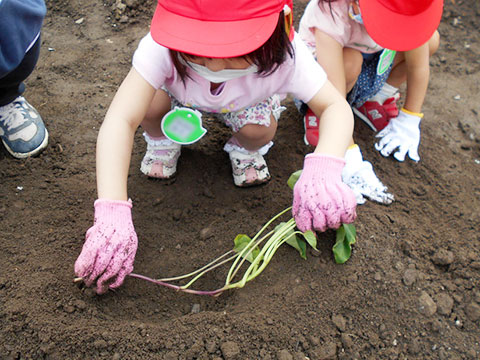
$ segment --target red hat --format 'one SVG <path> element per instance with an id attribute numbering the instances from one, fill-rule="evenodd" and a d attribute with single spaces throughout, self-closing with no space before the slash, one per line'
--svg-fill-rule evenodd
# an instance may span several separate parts
<path id="1" fill-rule="evenodd" d="M 438 26 L 440 22 L 443 9 L 443 0 L 359 0 L 360 9 L 363 22 L 368 33 L 377 44 L 385 48 L 400 51 L 406 51 L 414 49 L 422 45 L 428 41 Z"/>
<path id="2" fill-rule="evenodd" d="M 269 39 L 277 25 L 279 13 L 283 10 L 286 0 L 158 0 L 158 4 L 153 17 L 150 31 L 153 38 L 159 44 L 171 49 L 199 56 L 218 58 L 236 57 L 247 54 L 259 48 Z"/>

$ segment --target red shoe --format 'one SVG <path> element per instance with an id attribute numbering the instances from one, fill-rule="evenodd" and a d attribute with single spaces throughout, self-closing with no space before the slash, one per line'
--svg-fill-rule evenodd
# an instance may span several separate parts
<path id="1" fill-rule="evenodd" d="M 387 99 L 381 105 L 374 96 L 370 101 L 365 102 L 363 105 L 358 108 L 353 108 L 354 114 L 367 123 L 372 130 L 376 131 L 380 131 L 388 124 L 390 119 L 398 117 L 399 111 L 397 102 L 400 97 L 400 93 L 398 92 L 391 97 Z"/>
<path id="2" fill-rule="evenodd" d="M 398 117 L 399 112 L 399 108 L 398 110 L 397 102 L 400 97 L 400 93 L 398 91 L 394 96 L 387 99 L 386 99 L 382 105 L 389 119 Z"/>
<path id="3" fill-rule="evenodd" d="M 303 120 L 305 132 L 304 141 L 306 145 L 316 146 L 318 144 L 319 134 L 319 120 L 317 116 L 313 112 L 310 108 L 308 108 Z"/>
<path id="4" fill-rule="evenodd" d="M 366 101 L 363 105 L 358 108 L 353 108 L 353 113 L 357 116 L 362 120 L 374 131 L 379 131 L 386 127 L 389 122 L 389 118 L 385 109 L 381 104 L 376 101 Z"/>

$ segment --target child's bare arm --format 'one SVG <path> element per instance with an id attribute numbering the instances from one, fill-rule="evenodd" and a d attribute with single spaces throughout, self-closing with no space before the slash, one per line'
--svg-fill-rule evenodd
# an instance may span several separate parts
<path id="1" fill-rule="evenodd" d="M 316 50 L 317 60 L 327 74 L 329 80 L 342 95 L 346 97 L 346 77 L 344 69 L 343 50 L 343 46 L 329 35 L 315 28 Z"/>
<path id="2" fill-rule="evenodd" d="M 132 68 L 118 90 L 109 108 L 104 121 L 100 129 L 97 141 L 97 153 L 96 160 L 98 197 L 113 200 L 127 200 L 127 179 L 133 143 L 134 134 L 144 117 L 155 93 L 155 89 L 147 82 L 143 78 L 136 70 Z"/>
<path id="3" fill-rule="evenodd" d="M 406 100 L 405 98 L 404 108 L 409 111 L 415 113 L 421 113 L 423 104 L 427 90 L 429 79 L 429 48 L 428 43 L 426 43 L 418 48 L 404 52 L 405 60 L 407 81 Z"/>
<path id="4" fill-rule="evenodd" d="M 325 84 L 307 104 L 320 119 L 319 134 L 319 140 L 316 148 L 314 152 L 332 155 L 343 158 L 346 150 L 351 141 L 353 132 L 353 114 L 350 107 L 344 98 L 332 84 L 328 79 Z"/>
<path id="5" fill-rule="evenodd" d="M 292 207 L 292 212 L 298 228 L 302 231 L 310 230 L 323 231 L 329 228 L 337 228 L 343 223 L 352 223 L 356 216 L 356 199 L 354 193 L 342 180 L 341 174 L 345 164 L 344 158 L 347 147 L 351 139 L 353 130 L 353 114 L 347 102 L 331 83 L 327 80 L 324 85 L 308 103 L 310 108 L 320 120 L 318 144 L 313 154 L 306 154 L 302 173 L 294 188 L 294 199 Z"/>

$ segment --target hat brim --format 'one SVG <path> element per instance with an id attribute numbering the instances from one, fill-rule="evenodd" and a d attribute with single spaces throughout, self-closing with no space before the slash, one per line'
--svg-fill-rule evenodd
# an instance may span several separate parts
<path id="1" fill-rule="evenodd" d="M 385 7 L 379 1 L 361 0 L 359 2 L 363 22 L 368 33 L 375 42 L 382 47 L 398 51 L 407 51 L 417 48 L 427 42 L 438 27 L 441 19 L 443 8 L 443 0 L 433 0 L 429 7 L 422 12 L 414 16 L 408 16 L 396 13 Z"/>
<path id="2" fill-rule="evenodd" d="M 238 21 L 204 21 L 180 16 L 168 11 L 158 4 L 152 20 L 150 31 L 154 41 L 168 48 L 198 56 L 217 58 L 224 58 L 241 56 L 249 53 L 261 47 L 269 38 L 275 29 L 278 22 L 279 12 L 267 16 Z"/>

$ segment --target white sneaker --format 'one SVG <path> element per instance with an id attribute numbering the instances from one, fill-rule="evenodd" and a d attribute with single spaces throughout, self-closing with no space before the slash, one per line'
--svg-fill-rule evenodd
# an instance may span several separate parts
<path id="1" fill-rule="evenodd" d="M 357 204 L 365 204 L 366 198 L 387 205 L 392 203 L 394 200 L 394 195 L 387 192 L 387 188 L 377 177 L 370 162 L 363 160 L 363 158 L 359 147 L 356 146 L 347 150 L 345 157 L 346 164 L 342 172 L 342 181 L 352 189 L 356 197 Z"/>
<path id="2" fill-rule="evenodd" d="M 177 163 L 181 152 L 181 145 L 173 142 L 165 137 L 160 139 L 153 139 L 144 131 L 144 136 L 147 143 L 147 150 L 141 164 L 140 170 L 146 175 L 150 177 L 162 179 L 168 179 L 175 175 Z"/>
<path id="3" fill-rule="evenodd" d="M 48 132 L 45 127 L 41 117 L 37 110 L 31 105 L 21 95 L 9 104 L 0 107 L 0 137 L 5 147 L 11 155 L 17 158 L 25 158 L 36 155 L 44 149 L 48 143 Z"/>

